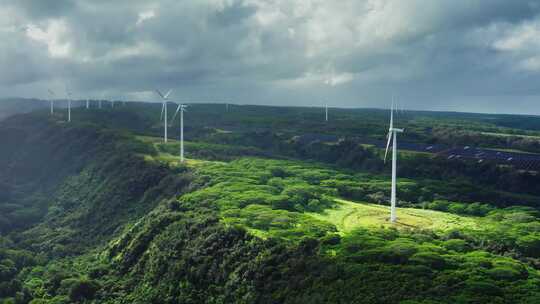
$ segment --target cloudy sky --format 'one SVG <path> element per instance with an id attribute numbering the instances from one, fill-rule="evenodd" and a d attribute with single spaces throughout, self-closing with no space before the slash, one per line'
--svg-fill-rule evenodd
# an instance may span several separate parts
<path id="1" fill-rule="evenodd" d="M 319 105 L 326 102 L 331 105 L 349 107 L 388 107 L 393 93 L 406 108 L 507 113 L 540 114 L 540 1 L 536 0 L 205 0 L 120 1 L 100 0 L 85 1 L 79 0 L 0 0 L 0 96 L 45 97 L 48 87 L 62 94 L 66 83 L 77 98 L 98 97 L 156 100 L 153 88 L 174 88 L 173 100 L 197 102 L 225 101 L 237 103 L 287 105 Z"/>

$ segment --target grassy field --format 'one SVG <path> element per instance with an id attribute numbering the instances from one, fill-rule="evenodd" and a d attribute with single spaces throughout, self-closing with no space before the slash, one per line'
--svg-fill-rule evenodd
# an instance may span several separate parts
<path id="1" fill-rule="evenodd" d="M 407 208 L 398 208 L 398 218 L 397 223 L 393 224 L 389 222 L 389 207 L 379 205 L 364 203 L 358 203 L 341 199 L 336 199 L 337 207 L 322 213 L 309 213 L 309 215 L 319 220 L 328 222 L 336 226 L 340 233 L 344 234 L 360 227 L 395 227 L 399 229 L 427 229 L 437 231 L 441 231 L 456 228 L 464 228 L 477 229 L 479 218 L 461 216 L 438 211 Z"/>
<path id="2" fill-rule="evenodd" d="M 398 222 L 393 224 L 389 222 L 389 207 L 387 206 L 367 203 L 363 202 L 355 202 L 339 198 L 334 198 L 336 205 L 334 208 L 326 210 L 322 212 L 305 212 L 303 216 L 305 216 L 307 220 L 311 219 L 317 222 L 331 225 L 336 227 L 340 234 L 344 235 L 358 228 L 386 228 L 393 227 L 399 229 L 421 229 L 437 231 L 443 231 L 456 228 L 464 228 L 476 230 L 481 228 L 479 222 L 483 220 L 482 218 L 462 216 L 445 212 L 430 210 L 410 208 L 398 208 Z M 163 152 L 158 152 L 156 156 L 145 155 L 145 159 L 166 163 L 173 167 L 181 165 L 179 155 Z M 178 141 L 172 140 L 166 144 L 163 143 L 161 138 L 144 136 L 139 136 L 138 139 L 144 142 L 153 144 L 155 148 L 159 151 L 159 146 L 166 145 L 169 146 L 176 145 Z M 186 159 L 186 166 L 199 167 L 205 164 L 225 165 L 225 162 L 194 159 Z M 268 231 L 264 231 L 247 227 L 251 233 L 264 238 L 268 236 Z M 279 218 L 285 216 L 275 211 L 263 210 L 268 213 L 273 217 Z M 374 180 L 370 180 L 371 184 L 376 185 L 380 181 Z M 288 165 L 289 169 L 294 168 Z M 234 220 L 230 223 L 236 223 Z"/>
<path id="3" fill-rule="evenodd" d="M 398 208 L 398 222 L 393 224 L 389 222 L 389 207 L 381 205 L 352 201 L 339 198 L 334 198 L 336 204 L 333 208 L 320 212 L 307 212 L 298 216 L 304 220 L 296 219 L 297 225 L 304 225 L 308 223 L 318 223 L 330 227 L 334 226 L 341 235 L 345 235 L 358 228 L 388 228 L 392 227 L 402 230 L 415 230 L 420 229 L 424 230 L 443 231 L 456 228 L 480 229 L 479 221 L 484 219 L 474 217 L 462 216 L 439 211 L 409 208 Z M 278 211 L 262 206 L 258 206 L 260 209 L 250 211 L 257 214 L 257 218 L 264 217 L 271 222 L 280 222 L 292 214 L 286 211 Z M 149 160 L 167 163 L 174 167 L 180 164 L 179 156 L 164 152 L 160 152 L 155 156 L 144 156 Z M 245 227 L 253 234 L 262 238 L 266 238 L 282 228 L 263 230 L 247 226 Z M 199 167 L 205 164 L 226 165 L 222 162 L 193 159 L 186 159 L 186 165 L 192 167 Z M 156 147 L 163 144 L 159 138 L 145 137 L 140 139 L 152 143 Z M 226 214 L 224 221 L 230 224 L 245 224 L 238 220 L 237 216 L 231 218 Z M 371 182 L 376 184 L 377 180 Z"/>

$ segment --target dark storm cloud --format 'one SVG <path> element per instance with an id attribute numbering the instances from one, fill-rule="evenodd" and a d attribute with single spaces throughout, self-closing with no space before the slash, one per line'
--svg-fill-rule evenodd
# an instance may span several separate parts
<path id="1" fill-rule="evenodd" d="M 67 82 L 80 97 L 106 95 L 113 97 L 155 99 L 151 90 L 156 87 L 177 89 L 175 98 L 194 101 L 224 100 L 241 103 L 265 103 L 285 105 L 315 105 L 325 101 L 340 106 L 386 106 L 392 94 L 396 94 L 409 108 L 457 110 L 478 110 L 475 99 L 489 111 L 540 113 L 534 98 L 540 94 L 540 6 L 537 1 L 475 0 L 440 1 L 426 0 L 391 1 L 387 0 L 352 0 L 332 1 L 304 0 L 286 1 L 282 0 L 126 1 L 30 1 L 0 0 L 0 68 L 4 71 L 0 78 L 0 95 L 40 96 L 50 87 L 60 90 Z M 511 107 L 513 100 L 529 104 L 530 109 Z"/>

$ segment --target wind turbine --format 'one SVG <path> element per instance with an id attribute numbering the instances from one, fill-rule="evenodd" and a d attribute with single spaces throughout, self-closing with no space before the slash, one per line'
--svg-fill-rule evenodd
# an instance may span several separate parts
<path id="1" fill-rule="evenodd" d="M 89 100 L 87 97 L 86 102 L 86 109 L 89 109 Z"/>
<path id="2" fill-rule="evenodd" d="M 50 104 L 50 114 L 53 115 L 54 113 L 54 104 L 55 94 L 52 90 L 48 89 L 48 93 L 51 95 Z"/>
<path id="3" fill-rule="evenodd" d="M 71 98 L 72 94 L 66 87 L 66 92 L 68 100 L 68 122 L 71 122 Z"/>
<path id="4" fill-rule="evenodd" d="M 328 104 L 325 104 L 325 120 L 327 123 L 328 119 Z"/>
<path id="5" fill-rule="evenodd" d="M 397 172 L 397 133 L 401 133 L 405 130 L 397 128 L 394 128 L 393 122 L 394 102 L 392 101 L 391 113 L 390 118 L 390 123 L 388 135 L 388 141 L 386 147 L 385 155 L 384 160 L 386 163 L 386 160 L 391 140 L 392 142 L 392 174 L 391 197 L 391 208 L 390 221 L 395 224 L 396 220 L 396 192 L 397 176 L 396 178 Z"/>
<path id="6" fill-rule="evenodd" d="M 177 114 L 180 112 L 180 158 L 181 162 L 184 162 L 184 136 L 183 125 L 184 127 L 183 120 L 183 113 L 186 112 L 187 105 L 181 104 L 179 104 L 176 111 L 171 120 L 171 125 L 174 120 Z"/>
<path id="7" fill-rule="evenodd" d="M 167 122 L 167 104 L 168 98 L 172 91 L 173 90 L 169 90 L 164 96 L 157 88 L 156 90 L 157 94 L 162 98 L 163 102 L 162 106 L 161 119 L 159 120 L 163 120 L 164 118 L 164 142 L 167 142 L 167 131 L 168 127 Z"/>

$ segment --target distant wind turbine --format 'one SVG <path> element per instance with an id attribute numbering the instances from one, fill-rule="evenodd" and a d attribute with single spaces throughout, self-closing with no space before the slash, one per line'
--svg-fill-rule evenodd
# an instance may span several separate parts
<path id="1" fill-rule="evenodd" d="M 171 120 L 171 124 L 174 120 L 177 114 L 180 113 L 180 158 L 181 162 L 184 162 L 184 134 L 183 113 L 186 112 L 187 105 L 181 104 L 179 104 L 176 111 Z"/>
<path id="2" fill-rule="evenodd" d="M 48 92 L 51 96 L 50 103 L 50 114 L 53 115 L 54 113 L 54 107 L 55 93 L 51 90 L 49 88 Z"/>
<path id="3" fill-rule="evenodd" d="M 325 120 L 327 123 L 328 119 L 328 104 L 325 104 Z"/>
<path id="4" fill-rule="evenodd" d="M 162 106 L 161 119 L 159 120 L 163 120 L 164 118 L 164 142 L 167 142 L 168 139 L 167 138 L 168 127 L 167 122 L 167 104 L 168 98 L 172 91 L 173 90 L 169 90 L 165 95 L 161 93 L 162 92 L 156 89 L 157 94 L 162 98 Z"/>
<path id="5" fill-rule="evenodd" d="M 396 192 L 397 176 L 396 178 L 397 172 L 397 133 L 401 133 L 405 131 L 402 129 L 394 128 L 393 122 L 394 102 L 392 101 L 391 113 L 390 118 L 390 123 L 388 135 L 388 141 L 386 147 L 385 155 L 384 159 L 385 163 L 390 145 L 390 142 L 392 142 L 392 173 L 391 196 L 391 208 L 390 221 L 395 224 L 396 220 Z"/>
<path id="6" fill-rule="evenodd" d="M 86 109 L 89 109 L 89 100 L 87 97 L 86 102 Z"/>
<path id="7" fill-rule="evenodd" d="M 68 102 L 68 122 L 71 122 L 71 98 L 72 94 L 66 87 L 66 91 Z"/>

